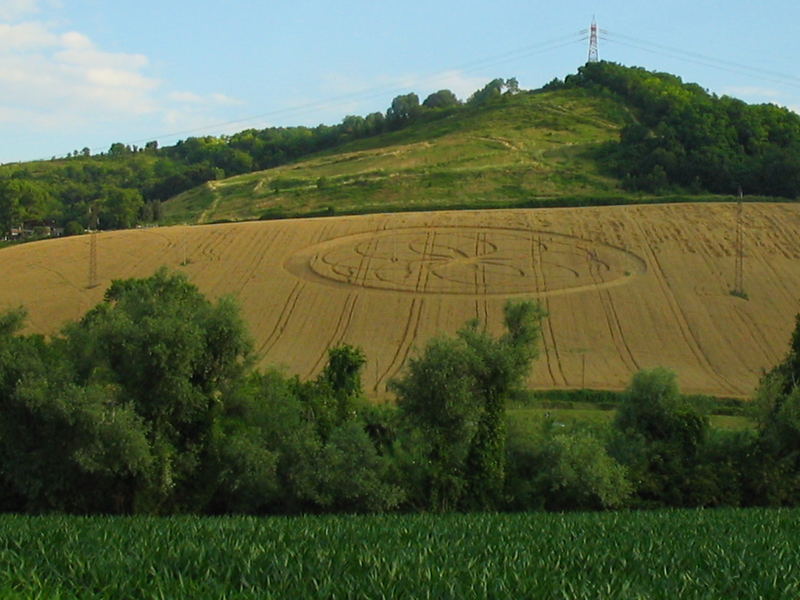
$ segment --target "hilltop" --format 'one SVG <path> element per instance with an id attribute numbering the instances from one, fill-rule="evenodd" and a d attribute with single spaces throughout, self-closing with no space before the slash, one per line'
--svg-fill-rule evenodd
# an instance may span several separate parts
<path id="1" fill-rule="evenodd" d="M 511 94 L 479 106 L 470 106 L 428 119 L 422 119 L 401 130 L 351 142 L 290 164 L 209 183 L 177 196 L 164 204 L 165 222 L 206 222 L 277 217 L 289 215 L 340 214 L 439 208 L 503 207 L 534 199 L 550 199 L 563 196 L 605 196 L 624 193 L 617 178 L 602 171 L 592 153 L 605 143 L 617 139 L 626 121 L 626 107 L 617 101 L 577 89 Z"/>

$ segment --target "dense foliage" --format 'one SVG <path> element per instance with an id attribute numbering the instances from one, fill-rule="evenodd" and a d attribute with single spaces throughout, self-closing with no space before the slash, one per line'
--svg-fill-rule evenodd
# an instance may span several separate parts
<path id="1" fill-rule="evenodd" d="M 661 368 L 636 373 L 619 403 L 612 424 L 584 422 L 566 425 L 548 417 L 533 427 L 519 427 L 505 415 L 508 402 L 516 394 L 535 358 L 542 310 L 530 302 L 511 302 L 505 306 L 505 333 L 495 338 L 473 321 L 454 336 L 433 338 L 392 384 L 398 407 L 367 404 L 359 380 L 366 358 L 360 349 L 345 345 L 331 348 L 327 364 L 315 379 L 306 381 L 274 371 L 258 372 L 253 367 L 252 347 L 235 303 L 227 297 L 210 303 L 184 276 L 161 270 L 149 278 L 115 281 L 105 294 L 105 301 L 53 338 L 19 334 L 25 312 L 16 309 L 0 316 L 0 507 L 1 511 L 145 514 L 206 513 L 272 513 L 491 510 L 564 510 L 633 507 L 746 506 L 799 506 L 800 498 L 800 317 L 786 358 L 763 378 L 757 397 L 758 428 L 733 431 L 711 430 L 704 406 L 679 396 L 674 374 Z"/>
<path id="2" fill-rule="evenodd" d="M 619 142 L 605 147 L 603 158 L 630 189 L 654 192 L 678 189 L 693 192 L 708 191 L 721 194 L 736 194 L 740 187 L 748 194 L 796 198 L 800 193 L 800 115 L 772 104 L 754 105 L 726 96 L 718 97 L 709 93 L 696 84 L 686 84 L 677 76 L 605 62 L 588 63 L 562 82 L 553 82 L 546 88 L 579 87 L 614 95 L 630 108 L 632 120 L 621 132 Z"/>
<path id="3" fill-rule="evenodd" d="M 506 441 L 504 405 L 511 392 L 521 384 L 535 357 L 540 320 L 544 315 L 536 305 L 524 303 L 507 303 L 505 310 L 505 322 L 507 333 L 496 340 L 480 329 L 478 322 L 471 322 L 453 338 L 437 338 L 429 343 L 421 356 L 411 359 L 406 376 L 393 383 L 402 417 L 419 428 L 424 436 L 414 440 L 416 454 L 423 454 L 427 469 L 416 499 L 421 506 L 443 511 L 458 508 L 492 509 L 501 505 L 505 478 L 505 445 Z"/>
<path id="4" fill-rule="evenodd" d="M 67 234 L 80 233 L 86 228 L 116 229 L 160 221 L 163 201 L 201 184 L 244 173 L 276 167 L 352 141 L 402 129 L 421 122 L 438 120 L 460 110 L 474 110 L 520 92 L 516 79 L 494 79 L 462 103 L 450 90 L 438 90 L 422 101 L 414 92 L 395 97 L 386 112 L 363 116 L 348 115 L 338 125 L 250 129 L 228 136 L 194 136 L 160 149 L 155 141 L 139 147 L 113 143 L 107 152 L 93 156 L 87 147 L 64 158 L 0 166 L 0 239 L 24 224 L 29 230 L 57 226 Z M 542 89 L 580 88 L 593 95 L 610 96 L 626 107 L 628 124 L 622 129 L 619 141 L 602 145 L 595 157 L 630 190 L 655 193 L 736 194 L 740 188 L 749 196 L 796 197 L 800 194 L 800 116 L 776 105 L 750 105 L 729 97 L 715 97 L 695 84 L 684 84 L 679 77 L 604 62 L 588 63 L 563 81 L 555 80 Z M 276 191 L 292 181 L 272 181 Z"/>
<path id="5" fill-rule="evenodd" d="M 242 518 L 48 517 L 0 516 L 0 596 L 17 598 L 146 599 L 154 598 L 239 599 L 288 598 L 498 598 L 687 599 L 730 598 L 790 599 L 800 597 L 800 515 L 797 510 L 658 511 L 560 514 L 397 515 L 356 517 Z"/>
<path id="6" fill-rule="evenodd" d="M 142 147 L 113 143 L 107 152 L 92 156 L 88 147 L 59 159 L 0 165 L 0 239 L 14 234 L 19 227 L 25 230 L 25 237 L 35 234 L 47 235 L 54 228 L 68 235 L 83 232 L 86 228 L 117 229 L 161 221 L 163 215 L 162 202 L 201 184 L 233 176 L 280 166 L 326 150 L 334 150 L 356 140 L 387 134 L 378 144 L 393 144 L 398 131 L 416 125 L 431 123 L 430 128 L 422 127 L 423 135 L 437 136 L 437 126 L 433 123 L 458 111 L 477 110 L 519 90 L 515 79 L 495 79 L 462 103 L 449 89 L 431 93 L 423 102 L 413 93 L 396 96 L 385 113 L 372 113 L 365 117 L 348 115 L 339 124 L 330 126 L 248 129 L 232 135 L 191 137 L 168 147 L 159 147 L 156 142 L 148 142 Z M 305 184 L 302 180 L 284 176 L 272 178 L 268 187 L 276 193 Z M 327 194 L 326 177 L 318 177 L 313 183 Z M 331 210 L 336 210 L 335 196 L 329 203 Z"/>
<path id="7" fill-rule="evenodd" d="M 106 153 L 92 156 L 88 148 L 74 152 L 65 158 L 0 166 L 0 238 L 24 223 L 66 227 L 66 233 L 77 233 L 88 227 L 106 229 L 128 228 L 136 224 L 158 221 L 161 215 L 161 202 L 205 182 L 277 166 L 320 151 L 336 147 L 351 141 L 402 128 L 420 120 L 441 118 L 462 104 L 450 90 L 441 90 L 432 94 L 421 104 L 416 94 L 401 95 L 394 99 L 386 114 L 375 112 L 364 117 L 348 115 L 338 125 L 310 127 L 274 127 L 261 130 L 250 129 L 228 136 L 190 137 L 171 146 L 159 148 L 157 142 L 148 142 L 143 148 L 114 142 Z"/>

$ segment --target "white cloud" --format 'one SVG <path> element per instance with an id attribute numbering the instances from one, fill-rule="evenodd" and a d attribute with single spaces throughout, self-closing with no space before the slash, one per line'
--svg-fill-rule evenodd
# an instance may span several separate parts
<path id="1" fill-rule="evenodd" d="M 88 82 L 99 87 L 114 88 L 123 88 L 144 90 L 156 88 L 158 84 L 156 80 L 147 78 L 136 72 L 104 67 L 96 67 L 94 68 L 88 68 L 85 72 L 85 77 Z"/>
<path id="2" fill-rule="evenodd" d="M 0 22 L 0 123 L 23 131 L 76 132 L 108 130 L 110 122 L 117 129 L 134 127 L 132 121 L 148 115 L 154 123 L 208 123 L 226 119 L 212 116 L 212 108 L 242 104 L 232 97 L 220 93 L 201 96 L 190 91 L 168 91 L 165 83 L 151 74 L 149 57 L 138 53 L 111 52 L 99 47 L 85 34 L 74 30 L 62 31 L 47 21 L 29 20 L 11 24 Z M 0 21 L 17 19 L 35 13 L 42 3 L 56 0 L 0 0 Z M 188 104 L 193 106 L 188 116 L 179 108 Z M 112 130 L 109 137 L 117 138 Z"/>
<path id="3" fill-rule="evenodd" d="M 91 48 L 92 44 L 88 37 L 78 32 L 70 31 L 61 35 L 61 40 L 64 46 L 69 49 L 84 49 Z"/>
<path id="4" fill-rule="evenodd" d="M 0 23 L 0 52 L 41 50 L 49 47 L 56 46 L 59 42 L 58 36 L 49 31 L 42 23 L 36 22 L 25 22 L 27 23 L 11 24 Z"/>
<path id="5" fill-rule="evenodd" d="M 61 63 L 90 68 L 99 67 L 104 67 L 118 69 L 138 70 L 147 67 L 149 62 L 146 56 L 139 54 L 111 53 L 99 50 L 90 44 L 89 46 L 69 47 L 54 54 L 54 58 Z"/>
<path id="6" fill-rule="evenodd" d="M 210 99 L 215 103 L 221 105 L 240 105 L 244 104 L 244 102 L 235 98 L 219 93 L 214 93 L 210 95 Z"/>
<path id="7" fill-rule="evenodd" d="M 137 115 L 156 110 L 157 104 L 152 94 L 161 82 L 141 72 L 148 62 L 143 55 L 106 52 L 98 48 L 85 36 L 75 31 L 58 34 L 41 22 L 28 22 L 10 26 L 0 25 L 0 34 L 9 33 L 4 44 L 0 46 L 0 106 L 4 109 L 0 114 L 0 121 L 9 122 L 8 114 L 29 115 L 22 121 L 13 121 L 20 125 L 33 127 L 52 126 L 54 115 L 63 121 L 62 127 L 99 119 L 117 118 L 128 115 Z"/>
<path id="8" fill-rule="evenodd" d="M 0 0 L 0 20 L 5 21 L 13 21 L 25 16 L 39 12 L 39 4 L 38 0 Z"/>
<path id="9" fill-rule="evenodd" d="M 199 104 L 204 102 L 203 97 L 199 95 L 192 92 L 180 91 L 176 91 L 168 94 L 168 98 L 174 102 L 192 104 Z"/>
<path id="10" fill-rule="evenodd" d="M 37 128 L 46 130 L 62 126 L 62 117 L 53 113 L 47 113 L 33 109 L 15 108 L 0 106 L 0 123 L 25 123 L 35 125 Z"/>

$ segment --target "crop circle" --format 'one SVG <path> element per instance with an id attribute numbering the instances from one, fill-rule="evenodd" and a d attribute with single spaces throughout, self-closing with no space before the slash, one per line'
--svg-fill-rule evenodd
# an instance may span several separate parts
<path id="1" fill-rule="evenodd" d="M 646 270 L 644 260 L 627 250 L 565 234 L 522 229 L 482 227 L 426 227 L 376 231 L 336 238 L 309 247 L 293 255 L 285 265 L 288 271 L 301 278 L 329 285 L 359 287 L 363 289 L 421 294 L 488 295 L 552 295 L 622 284 Z"/>

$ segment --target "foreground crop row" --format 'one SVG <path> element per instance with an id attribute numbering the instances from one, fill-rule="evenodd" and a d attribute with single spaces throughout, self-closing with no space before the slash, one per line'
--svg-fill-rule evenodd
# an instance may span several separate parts
<path id="1" fill-rule="evenodd" d="M 627 512 L 618 513 L 267 518 L 154 518 L 0 517 L 0 596 L 90 598 L 346 598 L 454 598 L 477 597 L 512 598 L 797 598 L 800 593 L 800 510 L 742 510 Z"/>

